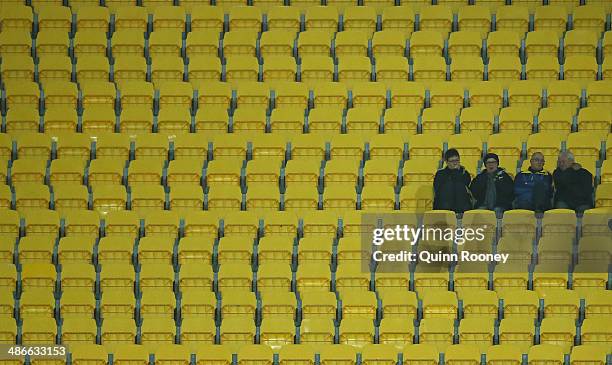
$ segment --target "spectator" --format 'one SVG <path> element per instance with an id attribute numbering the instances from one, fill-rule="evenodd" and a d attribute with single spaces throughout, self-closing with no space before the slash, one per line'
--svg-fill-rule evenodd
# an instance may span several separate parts
<path id="1" fill-rule="evenodd" d="M 516 198 L 515 203 L 515 208 L 532 210 L 540 212 L 551 209 L 551 203 L 553 191 L 553 181 L 552 176 L 548 171 L 544 170 L 545 159 L 541 152 L 536 152 L 531 156 L 530 163 L 530 167 L 525 171 L 521 171 L 515 179 L 514 192 Z"/>
<path id="2" fill-rule="evenodd" d="M 570 151 L 560 152 L 557 163 L 557 167 L 553 173 L 553 177 L 555 188 L 554 207 L 574 210 L 579 213 L 583 213 L 585 210 L 593 207 L 593 175 L 574 160 L 574 156 Z"/>
<path id="3" fill-rule="evenodd" d="M 499 167 L 499 157 L 493 153 L 487 153 L 483 160 L 486 168 L 479 174 L 475 178 L 470 185 L 470 190 L 476 201 L 475 207 L 478 209 L 495 210 L 498 215 L 504 211 L 512 208 L 512 203 L 514 199 L 514 182 L 504 169 Z"/>
<path id="4" fill-rule="evenodd" d="M 468 188 L 471 180 L 470 174 L 460 164 L 460 157 L 457 149 L 450 149 L 445 152 L 444 157 L 446 163 L 446 167 L 437 171 L 434 180 L 434 198 L 433 209 L 450 210 L 461 213 L 467 210 L 471 209 L 471 200 Z"/>

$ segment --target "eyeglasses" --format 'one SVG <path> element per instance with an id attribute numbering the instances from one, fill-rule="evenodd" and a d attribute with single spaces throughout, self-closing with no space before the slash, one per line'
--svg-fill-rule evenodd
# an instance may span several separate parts
<path id="1" fill-rule="evenodd" d="M 532 158 L 531 161 L 538 162 L 544 162 L 546 161 L 542 158 Z"/>
<path id="2" fill-rule="evenodd" d="M 460 159 L 450 159 L 446 161 L 449 163 L 456 163 L 460 162 Z"/>
<path id="3" fill-rule="evenodd" d="M 488 160 L 484 162 L 488 164 L 497 163 L 497 161 L 495 160 Z"/>

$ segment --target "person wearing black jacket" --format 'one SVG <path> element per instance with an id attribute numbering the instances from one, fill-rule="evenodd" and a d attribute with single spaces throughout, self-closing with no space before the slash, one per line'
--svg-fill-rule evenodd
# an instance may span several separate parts
<path id="1" fill-rule="evenodd" d="M 553 173 L 553 177 L 555 188 L 554 204 L 555 208 L 572 209 L 581 214 L 585 210 L 593 207 L 593 175 L 587 170 L 583 168 L 577 163 L 575 163 L 573 154 L 568 151 L 560 153 L 558 158 L 557 167 Z"/>
<path id="2" fill-rule="evenodd" d="M 470 183 L 470 190 L 476 201 L 475 208 L 480 209 L 493 210 L 500 215 L 504 211 L 512 208 L 512 203 L 514 199 L 514 183 L 511 177 L 506 173 L 504 169 L 499 167 L 499 157 L 493 153 L 487 153 L 484 158 L 485 169 Z"/>
<path id="3" fill-rule="evenodd" d="M 446 167 L 437 171 L 434 180 L 434 197 L 433 208 L 437 210 L 451 210 L 457 213 L 461 213 L 471 209 L 471 200 L 468 188 L 471 180 L 470 174 L 460 164 L 460 157 L 457 149 L 450 149 L 445 152 L 444 158 L 446 162 Z"/>

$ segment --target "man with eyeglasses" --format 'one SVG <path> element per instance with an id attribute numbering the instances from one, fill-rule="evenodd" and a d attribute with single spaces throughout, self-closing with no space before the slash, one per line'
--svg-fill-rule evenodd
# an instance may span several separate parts
<path id="1" fill-rule="evenodd" d="M 514 196 L 514 183 L 511 177 L 506 173 L 504 169 L 499 167 L 499 156 L 493 153 L 487 153 L 483 159 L 485 167 L 476 177 L 470 185 L 470 190 L 476 200 L 475 209 L 493 210 L 499 215 L 505 211 L 511 209 Z"/>
<path id="2" fill-rule="evenodd" d="M 468 188 L 471 180 L 470 174 L 460 164 L 460 156 L 456 149 L 451 148 L 445 152 L 444 157 L 446 163 L 446 167 L 437 171 L 434 180 L 434 197 L 433 208 L 437 210 L 451 210 L 457 213 L 461 213 L 471 209 L 471 200 Z"/>
<path id="3" fill-rule="evenodd" d="M 540 212 L 551 209 L 551 202 L 553 194 L 553 179 L 551 174 L 544 167 L 545 162 L 544 155 L 540 152 L 534 152 L 531 157 L 529 169 L 522 171 L 516 176 L 514 187 L 514 193 L 516 198 L 514 206 L 518 209 L 525 209 Z"/>

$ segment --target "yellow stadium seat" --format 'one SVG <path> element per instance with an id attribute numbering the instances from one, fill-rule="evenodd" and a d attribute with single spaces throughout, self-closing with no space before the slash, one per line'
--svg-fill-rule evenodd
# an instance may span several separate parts
<path id="1" fill-rule="evenodd" d="M 237 6 L 229 9 L 229 27 L 231 31 L 238 30 L 242 30 L 251 31 L 256 33 L 261 30 L 261 11 L 259 7 L 253 6 Z"/>
<path id="2" fill-rule="evenodd" d="M 8 81 L 18 81 L 16 80 L 34 81 L 34 61 L 30 58 L 24 58 L 17 55 L 3 55 L 3 62 L 0 68 L 1 74 L 4 79 Z M 47 71 L 43 68 L 46 74 L 42 74 L 46 76 Z M 43 66 L 48 67 L 43 64 Z"/>
<path id="3" fill-rule="evenodd" d="M 603 7 L 598 4 L 589 3 L 583 6 L 580 6 L 573 9 L 573 28 L 576 30 L 581 30 L 592 31 L 598 33 L 603 30 L 605 22 L 605 11 Z"/>
<path id="4" fill-rule="evenodd" d="M 104 33 L 103 33 L 98 30 L 82 30 L 77 32 L 74 39 L 74 52 L 77 57 L 79 57 L 79 63 L 85 61 L 80 57 L 89 56 L 106 56 L 107 46 L 107 41 Z"/>
<path id="5" fill-rule="evenodd" d="M 445 81 L 447 75 L 446 70 L 447 66 L 443 57 L 433 56 L 423 56 L 416 59 L 413 66 L 413 77 L 415 81 L 421 82 L 430 87 L 435 83 L 433 82 Z"/>
<path id="6" fill-rule="evenodd" d="M 201 30 L 196 30 L 188 33 L 186 40 L 186 53 L 190 60 L 195 60 L 195 57 L 202 56 L 211 56 L 216 57 L 219 50 L 219 32 L 214 29 L 205 29 Z M 194 66 L 190 61 L 190 69 Z"/>
<path id="7" fill-rule="evenodd" d="M 269 93 L 270 94 L 268 85 L 262 83 L 252 82 L 246 82 L 240 84 L 236 91 L 236 102 L 238 107 L 242 107 L 265 108 L 268 106 L 270 99 Z"/>
<path id="8" fill-rule="evenodd" d="M 172 249 L 173 243 L 170 237 L 154 236 L 149 237 L 144 237 L 140 240 L 138 250 L 138 262 L 142 264 L 166 264 L 172 262 Z"/>
<path id="9" fill-rule="evenodd" d="M 577 83 L 583 87 L 587 86 L 588 83 L 597 79 L 598 67 L 596 58 L 591 55 L 570 55 L 565 59 L 564 70 L 564 80 L 571 80 Z"/>
<path id="10" fill-rule="evenodd" d="M 485 139 L 491 135 L 493 130 L 493 113 L 490 108 L 483 106 L 475 106 L 462 109 L 460 117 L 460 127 L 463 132 L 474 133 L 478 138 Z"/>
<path id="11" fill-rule="evenodd" d="M 422 7 L 419 14 L 420 16 L 420 30 L 429 30 L 438 32 L 445 38 L 447 38 L 448 34 L 451 30 L 452 20 L 453 17 L 451 8 L 445 5 L 441 5 L 437 6 L 426 6 Z"/>
<path id="12" fill-rule="evenodd" d="M 457 112 L 453 106 L 443 105 L 445 106 L 434 106 L 423 110 L 422 119 L 422 134 L 440 134 L 446 136 L 454 134 Z"/>
<path id="13" fill-rule="evenodd" d="M 47 54 L 43 57 L 41 57 L 38 63 L 38 77 L 41 83 L 44 84 L 51 81 L 70 81 L 72 73 L 72 63 L 68 56 L 56 54 Z"/>
<path id="14" fill-rule="evenodd" d="M 223 40 L 223 52 L 225 57 L 238 56 L 255 56 L 257 35 L 258 33 L 242 29 L 238 29 L 225 33 Z"/>
<path id="15" fill-rule="evenodd" d="M 5 87 L 6 101 L 9 108 L 23 106 L 36 110 L 38 108 L 40 96 L 40 88 L 36 83 L 23 80 L 17 81 L 7 79 L 5 73 L 2 74 L 5 79 Z M 10 61 L 7 56 L 2 58 L 8 62 Z M 26 76 L 25 79 L 29 79 Z"/>
<path id="16" fill-rule="evenodd" d="M 338 81 L 345 84 L 347 87 L 351 87 L 360 82 L 366 82 L 371 80 L 371 69 L 370 58 L 363 56 L 348 55 L 342 57 L 342 58 L 338 65 Z"/>
<path id="17" fill-rule="evenodd" d="M 521 353 L 526 353 L 534 343 L 535 327 L 532 318 L 503 318 L 500 324 L 499 333 L 499 344 L 505 346 L 513 346 L 520 350 Z"/>
<path id="18" fill-rule="evenodd" d="M 50 157 L 51 147 L 51 138 L 47 135 L 37 133 L 27 134 L 20 135 L 17 141 L 17 157 L 26 159 L 30 158 L 43 159 L 47 159 Z"/>
<path id="19" fill-rule="evenodd" d="M 252 320 L 247 320 L 240 318 L 228 318 L 230 319 L 225 319 L 220 327 L 221 339 L 226 346 L 228 345 L 232 348 L 234 348 L 233 352 L 236 352 L 239 347 L 254 343 L 256 329 Z"/>
<path id="20" fill-rule="evenodd" d="M 132 133 L 136 134 L 149 133 L 153 130 L 153 111 L 143 106 L 128 106 L 123 108 L 120 118 L 119 130 L 124 133 Z"/>
<path id="21" fill-rule="evenodd" d="M 227 109 L 219 106 L 210 106 L 208 107 L 199 109 L 195 116 L 195 124 L 196 132 L 222 133 L 226 133 L 228 129 L 228 123 L 229 117 L 227 113 Z"/>
<path id="22" fill-rule="evenodd" d="M 224 11 L 222 7 L 218 6 L 209 6 L 206 4 L 196 3 L 190 10 L 192 31 L 198 31 L 208 29 L 217 31 L 217 34 L 223 31 L 224 17 Z"/>
<path id="23" fill-rule="evenodd" d="M 346 116 L 346 129 L 347 133 L 351 133 L 378 134 L 380 127 L 380 113 L 375 107 L 367 106 L 365 107 L 358 107 L 349 109 Z"/>
<path id="24" fill-rule="evenodd" d="M 23 293 L 20 298 L 20 309 L 19 307 L 20 317 L 25 319 L 26 321 L 31 318 L 53 318 L 53 314 L 55 309 L 55 300 L 53 296 L 53 291 L 48 288 L 37 289 L 31 289 Z"/>
<path id="25" fill-rule="evenodd" d="M 283 346 L 293 344 L 295 330 L 294 321 L 290 318 L 269 318 L 262 321 L 260 332 L 260 344 L 270 346 L 272 349 L 277 350 Z M 272 357 L 271 350 L 270 350 L 270 357 L 266 356 L 267 360 Z"/>
<path id="26" fill-rule="evenodd" d="M 503 362 L 508 362 L 514 364 L 520 364 L 522 360 L 522 355 L 521 350 L 517 346 L 500 344 L 500 345 L 491 346 L 487 349 L 486 354 L 487 360 L 487 364 L 494 365 L 498 365 Z"/>
<path id="27" fill-rule="evenodd" d="M 113 211 L 122 210 L 126 209 L 127 199 L 125 187 L 118 185 L 106 186 L 97 186 L 93 192 L 93 209 L 97 211 L 100 215 L 105 215 Z"/>
<path id="28" fill-rule="evenodd" d="M 487 52 L 490 57 L 495 56 L 514 56 L 518 55 L 521 47 L 521 40 L 518 33 L 508 30 L 500 30 L 493 32 L 489 32 L 487 40 Z"/>
<path id="29" fill-rule="evenodd" d="M 29 33 L 27 31 L 19 29 L 3 29 L 3 31 L 0 35 L 0 52 L 4 58 L 4 56 L 19 56 L 24 58 L 30 56 L 31 52 L 31 44 L 32 40 Z"/>
<path id="30" fill-rule="evenodd" d="M 343 16 L 344 23 L 343 24 L 345 30 L 356 30 L 364 32 L 370 36 L 376 29 L 376 9 L 367 5 L 359 7 L 354 6 L 350 6 L 345 9 Z"/>
<path id="31" fill-rule="evenodd" d="M 409 75 L 408 68 L 408 60 L 402 56 L 377 56 L 376 71 L 376 80 L 386 85 L 395 85 L 407 80 Z M 375 34 L 381 33 L 380 31 Z"/>
<path id="32" fill-rule="evenodd" d="M 190 264 L 192 261 L 201 260 L 205 262 L 210 262 L 212 257 L 212 251 L 213 239 L 212 235 L 202 237 L 183 237 L 179 242 L 178 255 L 178 259 L 181 264 Z M 199 245 L 202 240 L 210 241 L 210 247 Z M 181 274 L 181 279 L 184 277 Z"/>
<path id="33" fill-rule="evenodd" d="M 56 269 L 51 263 L 30 263 L 22 265 L 21 276 L 21 283 L 23 292 L 25 292 L 29 289 L 38 290 L 36 289 L 52 291 L 56 284 Z"/>
<path id="34" fill-rule="evenodd" d="M 145 137 L 138 138 L 135 143 L 135 155 L 136 159 L 142 159 L 163 160 L 167 159 L 169 148 L 168 144 L 169 144 L 167 136 L 158 134 L 152 134 Z"/>
<path id="35" fill-rule="evenodd" d="M 571 81 L 560 80 L 549 83 L 547 90 L 547 105 L 550 107 L 562 107 L 574 110 L 580 106 L 581 89 L 579 85 Z"/>
<path id="36" fill-rule="evenodd" d="M 557 364 L 562 364 L 564 357 L 564 352 L 562 347 L 554 345 L 543 344 L 532 346 L 529 350 L 528 355 L 529 361 L 529 365 L 536 365 L 544 363 Z"/>
<path id="37" fill-rule="evenodd" d="M 604 349 L 600 347 L 587 345 L 582 345 L 580 346 L 574 346 L 571 353 L 570 358 L 570 364 L 578 364 L 587 362 L 604 363 L 606 357 L 606 353 Z"/>
<path id="38" fill-rule="evenodd" d="M 482 64 L 480 56 L 456 56 L 450 68 L 450 76 L 453 81 L 463 87 L 469 87 L 473 84 L 484 80 L 484 65 Z"/>
<path id="39" fill-rule="evenodd" d="M 538 132 L 562 132 L 566 133 L 571 131 L 573 116 L 574 112 L 568 108 L 558 107 L 549 107 L 540 109 L 538 117 Z"/>
<path id="40" fill-rule="evenodd" d="M 405 37 L 410 36 L 414 28 L 414 17 L 415 19 L 413 8 L 410 6 L 402 5 L 404 6 L 385 7 L 382 12 L 382 29 L 392 31 L 401 31 Z"/>
<path id="41" fill-rule="evenodd" d="M 184 7 L 180 6 L 167 6 L 161 5 L 156 7 L 153 13 L 153 26 L 154 30 L 167 29 L 172 29 L 182 31 L 185 29 L 185 11 Z"/>
<path id="42" fill-rule="evenodd" d="M 50 196 L 48 187 L 38 184 L 26 183 L 16 186 L 15 187 L 15 191 L 16 209 L 21 213 L 31 209 L 39 210 L 40 209 L 48 209 L 50 201 Z"/>
<path id="43" fill-rule="evenodd" d="M 291 6 L 274 6 L 269 9 L 267 13 L 267 20 L 268 30 L 283 30 L 295 33 L 299 32 L 300 24 L 300 14 L 299 10 L 295 7 Z"/>
<path id="44" fill-rule="evenodd" d="M 335 41 L 335 47 L 334 49 L 336 57 L 353 56 L 367 56 L 368 48 L 368 36 L 366 32 L 359 30 L 345 30 L 336 34 Z"/>
<path id="45" fill-rule="evenodd" d="M 275 56 L 293 56 L 294 36 L 282 30 L 274 30 L 272 31 L 263 32 L 260 42 L 260 51 L 263 58 L 268 60 L 268 57 Z"/>
<path id="46" fill-rule="evenodd" d="M 183 81 L 184 75 L 184 68 L 183 59 L 177 56 L 163 55 L 158 55 L 153 60 L 151 66 L 151 80 L 157 89 L 165 82 L 172 81 Z"/>
<path id="47" fill-rule="evenodd" d="M 98 252 L 98 262 L 102 264 L 107 263 L 124 263 L 126 264 L 131 262 L 133 249 L 133 241 L 128 237 L 120 237 L 115 236 L 111 237 L 105 237 L 100 240 Z"/>
<path id="48" fill-rule="evenodd" d="M 457 298 L 455 292 L 447 292 L 442 291 L 438 292 L 428 293 L 423 299 L 423 318 L 456 318 L 458 309 Z"/>
<path id="49" fill-rule="evenodd" d="M 418 344 L 408 344 L 403 348 L 404 358 L 404 364 L 409 365 L 414 365 L 420 363 L 425 362 L 436 365 L 439 364 L 439 352 L 435 344 L 431 344 L 420 343 Z"/>
<path id="50" fill-rule="evenodd" d="M 383 318 L 379 327 L 379 342 L 384 345 L 392 345 L 397 348 L 412 344 L 413 340 L 414 332 L 411 322 L 408 322 L 392 318 Z"/>
<path id="51" fill-rule="evenodd" d="M 523 105 L 519 104 L 518 106 L 512 106 L 501 110 L 499 117 L 499 132 L 506 134 L 512 134 L 517 136 L 520 138 L 525 138 L 530 134 L 533 128 L 533 117 L 530 110 Z"/>
<path id="52" fill-rule="evenodd" d="M 83 113 L 81 125 L 84 133 L 94 134 L 105 133 L 113 133 L 115 130 L 116 120 L 114 107 L 98 105 L 91 105 Z"/>
<path id="53" fill-rule="evenodd" d="M 217 300 L 214 293 L 206 288 L 202 289 L 198 288 L 182 288 L 181 312 L 184 318 L 189 318 L 189 321 L 195 320 L 197 317 L 204 318 L 211 320 L 214 319 Z"/>
<path id="54" fill-rule="evenodd" d="M 51 162 L 50 177 L 50 183 L 57 188 L 57 185 L 68 184 L 80 185 L 83 181 L 85 162 L 79 159 L 73 158 L 62 158 L 60 159 L 56 159 Z"/>
<path id="55" fill-rule="evenodd" d="M 332 34 L 337 31 L 338 27 L 338 9 L 335 7 L 311 6 L 306 9 L 305 14 L 305 26 L 306 30 L 319 30 L 327 32 Z"/>
<path id="56" fill-rule="evenodd" d="M 22 344 L 32 344 L 36 343 L 53 344 L 55 341 L 57 334 L 57 326 L 54 318 L 27 318 L 22 325 Z"/>
<path id="57" fill-rule="evenodd" d="M 586 30 L 572 30 L 567 32 L 564 39 L 564 53 L 565 57 L 579 55 L 592 56 L 596 54 L 597 45 L 598 41 L 597 37 L 597 33 Z"/>
<path id="58" fill-rule="evenodd" d="M 49 28 L 49 29 L 42 30 L 37 34 L 36 41 L 36 54 L 41 57 L 41 61 L 46 59 L 49 56 L 63 56 L 67 57 L 68 53 L 69 45 L 68 33 L 58 29 Z"/>
<path id="59" fill-rule="evenodd" d="M 92 293 L 95 287 L 96 275 L 94 267 L 88 263 L 70 263 L 62 265 L 62 273 L 61 284 L 63 290 L 86 290 Z"/>
<path id="60" fill-rule="evenodd" d="M 411 34 L 410 43 L 410 58 L 415 59 L 427 56 L 441 56 L 444 46 L 444 38 L 440 33 L 430 30 L 420 30 Z"/>
<path id="61" fill-rule="evenodd" d="M 1 273 L 0 279 L 4 287 L 5 287 L 10 290 L 14 288 L 16 288 L 17 278 L 17 273 L 14 265 L 6 264 L 7 265 L 3 265 Z"/>
<path id="62" fill-rule="evenodd" d="M 85 30 L 100 30 L 107 31 L 110 21 L 110 12 L 108 8 L 100 6 L 96 6 L 99 4 L 76 4 L 72 1 L 71 7 L 75 12 L 77 16 L 76 25 L 78 31 Z"/>
<path id="63" fill-rule="evenodd" d="M 323 30 L 315 29 L 310 29 L 300 33 L 297 43 L 297 48 L 299 56 L 303 61 L 305 57 L 314 56 L 323 56 L 327 57 L 331 55 L 331 46 L 332 34 Z M 318 58 L 311 58 L 312 61 Z"/>
<path id="64" fill-rule="evenodd" d="M 78 97 L 78 91 L 76 87 L 76 84 L 65 81 L 54 81 L 47 84 L 44 89 L 45 95 L 45 106 L 51 109 L 46 111 L 48 115 L 50 111 L 52 119 L 54 118 L 53 113 L 65 108 L 76 108 Z M 64 110 L 64 113 L 71 113 L 65 110 Z M 70 118 L 68 118 L 69 122 Z"/>
<path id="65" fill-rule="evenodd" d="M 38 133 L 40 128 L 40 118 L 38 110 L 30 106 L 26 106 L 16 105 L 18 106 L 11 107 L 7 113 L 6 120 L 6 131 L 11 134 L 28 133 Z M 47 111 L 46 115 L 50 115 L 49 111 Z M 76 131 L 76 124 L 74 129 Z M 44 118 L 48 120 L 48 117 Z"/>
<path id="66" fill-rule="evenodd" d="M 608 89 L 611 85 L 609 81 L 594 81 L 596 82 L 589 83 L 587 87 L 587 104 L 591 107 L 597 106 L 601 106 L 609 109 L 609 103 L 612 98 Z"/>
<path id="67" fill-rule="evenodd" d="M 354 347 L 362 348 L 367 345 L 373 343 L 374 335 L 374 325 L 372 320 L 361 318 L 347 318 L 342 320 L 339 327 L 339 343 L 341 344 L 350 345 Z"/>
<path id="68" fill-rule="evenodd" d="M 25 232 L 27 235 L 38 236 L 45 236 L 50 235 L 56 237 L 59 231 L 59 217 L 58 213 L 52 210 L 43 209 L 41 210 L 35 210 L 23 212 L 22 216 L 25 220 Z"/>
<path id="69" fill-rule="evenodd" d="M 522 71 L 521 62 L 518 56 L 502 55 L 491 57 L 488 67 L 488 80 L 499 82 L 504 88 L 514 81 L 520 80 Z"/>
<path id="70" fill-rule="evenodd" d="M 562 348 L 564 353 L 569 353 L 574 343 L 575 327 L 574 319 L 564 318 L 543 318 L 540 330 L 540 344 L 547 344 L 559 346 Z"/>
<path id="71" fill-rule="evenodd" d="M 556 59 L 556 56 L 546 55 L 536 55 L 534 56 L 530 56 L 527 62 L 526 71 L 527 79 L 535 82 L 542 86 L 548 86 L 549 83 L 558 79 L 559 77 L 558 67 Z"/>
<path id="72" fill-rule="evenodd" d="M 525 7 L 512 5 L 512 6 L 497 7 L 496 20 L 496 30 L 511 31 L 516 32 L 523 39 L 524 33 L 528 31 L 529 21 L 529 10 Z"/>
<path id="73" fill-rule="evenodd" d="M 458 84 L 451 85 L 447 85 L 447 83 L 440 83 L 432 85 L 430 89 L 430 107 L 447 107 L 454 110 L 457 115 L 464 103 L 463 89 Z M 424 110 L 423 114 L 425 114 Z"/>
<path id="74" fill-rule="evenodd" d="M 28 32 L 32 30 L 33 18 L 33 13 L 32 8 L 27 6 L 24 4 L 10 4 L 12 5 L 3 7 L 3 13 L 0 19 L 3 32 L 7 30 L 23 30 Z"/>
<path id="75" fill-rule="evenodd" d="M 127 90 L 133 91 L 138 90 L 133 88 L 134 85 L 138 85 L 142 87 L 148 83 L 145 83 L 147 72 L 147 66 L 145 58 L 137 55 L 128 54 L 128 50 L 117 55 L 117 51 L 113 47 L 113 53 L 115 58 L 114 69 L 114 80 L 122 91 Z M 148 87 L 144 86 L 144 90 L 148 90 Z M 122 100 L 123 98 L 123 92 L 122 94 Z"/>
<path id="76" fill-rule="evenodd" d="M 168 320 L 174 322 L 173 318 L 176 300 L 172 291 L 172 281 L 170 281 L 170 289 L 161 287 L 146 287 L 142 288 L 143 279 L 141 279 L 141 289 L 143 292 L 140 305 L 140 314 L 145 320 L 145 322 L 152 320 L 156 321 L 161 320 L 163 321 Z M 169 267 L 172 274 L 170 279 L 174 277 L 171 266 L 163 264 L 158 264 L 154 266 Z M 162 275 L 155 275 L 160 277 L 151 279 L 161 281 L 161 276 Z"/>
<path id="77" fill-rule="evenodd" d="M 489 347 L 484 345 L 484 343 L 478 344 L 471 344 L 472 341 L 465 341 L 465 337 L 472 336 L 481 336 L 482 334 L 477 332 L 471 333 L 472 332 L 461 333 L 461 326 L 463 326 L 467 329 L 468 328 L 463 319 L 460 324 L 460 340 L 461 344 L 451 346 L 447 348 L 445 355 L 445 361 L 451 365 L 459 363 L 468 363 L 477 364 L 480 359 L 480 354 L 485 351 Z M 488 329 L 486 328 L 473 328 L 477 331 L 485 331 Z M 492 339 L 492 331 L 491 333 L 491 341 Z M 483 322 L 480 327 L 483 327 Z M 469 328 L 468 331 L 473 329 L 471 328 Z M 472 323 L 468 320 L 467 322 Z"/>
<path id="78" fill-rule="evenodd" d="M 108 60 L 104 54 L 85 54 L 80 56 L 77 63 L 76 72 L 76 77 L 79 82 L 88 81 L 108 81 L 110 77 L 110 68 Z"/>
<path id="79" fill-rule="evenodd" d="M 130 80 L 119 85 L 119 89 L 121 97 L 120 99 L 122 107 L 123 108 L 135 106 L 142 107 L 152 110 L 153 106 L 154 91 L 153 84 L 145 82 L 143 77 L 142 81 Z"/>
<path id="80" fill-rule="evenodd" d="M 300 343 L 304 344 L 321 346 L 327 344 L 332 344 L 334 341 L 334 333 L 335 331 L 333 321 L 329 319 L 313 318 L 303 319 L 300 328 Z M 355 359 L 355 352 L 352 347 L 345 347 L 339 348 L 336 352 L 336 346 L 330 349 L 328 347 L 321 347 L 320 354 L 322 363 L 327 360 L 342 358 L 347 359 L 347 352 L 349 352 L 348 357 L 350 359 Z"/>
<path id="81" fill-rule="evenodd" d="M 534 26 L 534 31 L 540 31 L 545 30 L 554 32 L 554 33 L 558 39 L 566 30 L 567 16 L 567 12 L 565 8 L 555 5 L 548 5 L 546 6 L 540 6 L 535 9 Z"/>
<path id="82" fill-rule="evenodd" d="M 165 203 L 165 194 L 163 186 L 159 185 L 139 185 L 131 187 L 131 207 L 141 218 L 152 212 L 156 212 L 164 209 Z"/>
<path id="83" fill-rule="evenodd" d="M 422 320 L 419 329 L 420 344 L 434 345 L 438 352 L 446 350 L 453 342 L 454 325 L 452 319 L 444 318 L 428 318 Z"/>
<path id="84" fill-rule="evenodd" d="M 252 273 L 250 268 L 241 264 L 224 264 L 219 271 L 219 276 L 218 285 L 220 290 L 233 290 L 250 291 L 252 280 Z"/>
<path id="85" fill-rule="evenodd" d="M 337 292 L 344 294 L 348 292 L 367 291 L 370 283 L 370 277 L 369 273 L 364 273 L 360 263 L 345 263 L 338 266 L 335 283 Z M 365 297 L 361 297 L 365 300 Z"/>
<path id="86" fill-rule="evenodd" d="M 235 86 L 239 83 L 246 82 L 253 82 L 258 80 L 259 74 L 259 65 L 257 59 L 254 57 L 242 55 L 244 57 L 230 57 L 226 64 L 226 78 L 227 82 Z"/>
<path id="87" fill-rule="evenodd" d="M 528 32 L 525 42 L 525 49 L 529 57 L 536 56 L 552 56 L 556 61 L 556 57 L 559 46 L 559 41 L 554 31 L 548 30 L 539 30 L 539 31 Z"/>
<path id="88" fill-rule="evenodd" d="M 74 289 L 66 290 L 62 294 L 60 311 L 61 311 L 62 318 L 81 318 L 86 317 L 93 318 L 95 307 L 96 305 L 94 296 L 91 290 L 78 288 Z"/>
<path id="89" fill-rule="evenodd" d="M 160 56 L 181 56 L 182 40 L 180 31 L 172 29 L 160 29 L 149 34 L 149 46 L 148 48 L 150 57 L 154 58 Z"/>
<path id="90" fill-rule="evenodd" d="M 458 23 L 460 31 L 470 31 L 479 32 L 481 39 L 486 39 L 491 26 L 490 13 L 489 9 L 485 6 L 478 4 L 475 6 L 463 6 L 458 9 Z"/>
<path id="91" fill-rule="evenodd" d="M 146 32 L 147 28 L 148 17 L 147 11 L 144 7 L 128 6 L 123 6 L 116 9 L 115 14 L 115 28 L 117 31 L 122 30 L 136 30 L 140 31 L 141 37 L 143 32 Z"/>
<path id="92" fill-rule="evenodd" d="M 478 31 L 462 30 L 460 31 L 451 33 L 448 43 L 449 45 L 449 55 L 454 59 L 459 56 L 473 56 L 480 57 L 482 45 L 482 41 Z"/>
<path id="93" fill-rule="evenodd" d="M 257 302 L 254 293 L 243 292 L 240 296 L 231 296 L 227 295 L 222 298 L 221 311 L 223 318 L 238 318 L 249 319 L 254 318 Z"/>

